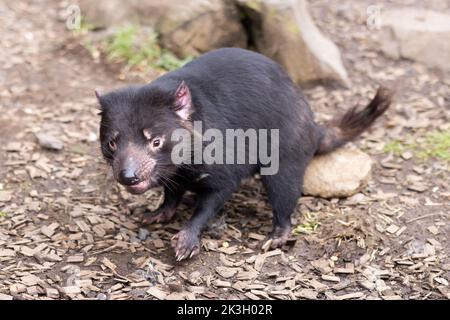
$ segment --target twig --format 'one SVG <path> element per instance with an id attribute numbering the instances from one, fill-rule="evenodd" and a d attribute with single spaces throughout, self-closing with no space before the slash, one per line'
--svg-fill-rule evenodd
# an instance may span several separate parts
<path id="1" fill-rule="evenodd" d="M 408 224 L 415 221 L 430 217 L 434 216 L 445 215 L 444 213 L 435 213 L 433 214 L 429 214 L 421 216 L 411 219 L 407 221 L 406 220 L 406 224 Z"/>

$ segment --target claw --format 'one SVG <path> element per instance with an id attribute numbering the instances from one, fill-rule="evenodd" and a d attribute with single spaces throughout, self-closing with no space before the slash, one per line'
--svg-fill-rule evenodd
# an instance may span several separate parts
<path id="1" fill-rule="evenodd" d="M 273 241 L 274 240 L 269 238 L 262 246 L 261 248 L 263 252 L 267 252 L 271 246 L 273 242 Z"/>
<path id="2" fill-rule="evenodd" d="M 272 231 L 270 235 L 266 238 L 267 240 L 263 245 L 261 249 L 265 252 L 266 252 L 270 249 L 274 249 L 279 248 L 286 244 L 287 241 L 290 233 L 290 229 L 288 228 L 279 228 L 277 227 Z"/>
<path id="3" fill-rule="evenodd" d="M 177 262 L 179 262 L 183 260 L 184 258 L 184 253 L 182 256 L 178 257 Z"/>
<path id="4" fill-rule="evenodd" d="M 171 237 L 172 245 L 173 249 L 174 247 L 176 261 L 179 262 L 185 259 L 188 259 L 199 253 L 199 243 L 198 245 L 199 240 L 196 234 L 194 236 L 187 231 L 183 230 Z"/>

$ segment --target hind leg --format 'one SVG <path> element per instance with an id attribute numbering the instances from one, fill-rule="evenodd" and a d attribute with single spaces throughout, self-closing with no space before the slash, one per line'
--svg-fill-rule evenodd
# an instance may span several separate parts
<path id="1" fill-rule="evenodd" d="M 273 211 L 273 228 L 268 237 L 272 240 L 271 247 L 272 249 L 283 246 L 286 242 L 291 232 L 291 216 L 295 209 L 299 198 L 301 196 L 303 189 L 303 179 L 305 168 L 296 158 L 292 165 L 280 165 L 280 169 L 278 173 L 274 175 L 263 175 L 261 178 L 267 192 L 269 202 Z"/>

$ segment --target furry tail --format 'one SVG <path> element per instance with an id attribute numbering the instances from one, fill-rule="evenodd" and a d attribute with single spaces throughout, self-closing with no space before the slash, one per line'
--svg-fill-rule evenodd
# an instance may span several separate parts
<path id="1" fill-rule="evenodd" d="M 383 87 L 380 87 L 371 102 L 362 110 L 357 110 L 357 107 L 354 107 L 348 111 L 342 116 L 334 118 L 327 124 L 325 126 L 321 126 L 322 132 L 322 137 L 316 154 L 322 154 L 330 152 L 340 147 L 346 143 L 353 140 L 370 127 L 378 117 L 382 115 L 390 106 L 392 97 L 392 93 L 387 89 Z"/>

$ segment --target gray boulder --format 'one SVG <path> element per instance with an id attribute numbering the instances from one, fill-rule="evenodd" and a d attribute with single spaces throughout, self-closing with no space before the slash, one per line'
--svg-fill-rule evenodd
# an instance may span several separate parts
<path id="1" fill-rule="evenodd" d="M 302 84 L 323 81 L 334 81 L 349 86 L 350 82 L 342 62 L 339 50 L 334 43 L 323 35 L 314 23 L 308 11 L 308 6 L 306 0 L 237 0 L 237 2 L 250 21 L 252 36 L 256 46 L 257 50 L 279 62 L 284 67 L 295 82 Z"/>
<path id="2" fill-rule="evenodd" d="M 80 0 L 81 12 L 88 22 L 98 28 L 106 28 L 123 25 L 128 23 L 144 25 L 153 28 L 160 36 L 162 45 L 180 56 L 194 55 L 220 47 L 235 46 L 244 47 L 246 43 L 246 34 L 243 26 L 240 22 L 239 12 L 231 1 L 215 0 L 172 0 L 168 1 L 152 0 L 132 0 L 128 1 L 110 0 L 93 1 L 89 0 Z"/>
<path id="3" fill-rule="evenodd" d="M 424 63 L 430 66 L 437 67 L 446 70 L 450 70 L 450 15 L 428 10 L 408 8 L 383 11 L 381 17 L 381 31 L 380 42 L 382 51 L 387 55 L 396 59 L 401 58 L 405 58 Z"/>
<path id="4" fill-rule="evenodd" d="M 247 47 L 248 41 L 258 51 L 280 63 L 296 83 L 301 84 L 329 81 L 337 82 L 346 86 L 350 85 L 346 71 L 342 63 L 340 53 L 336 45 L 322 34 L 314 23 L 309 13 L 306 0 L 182 0 L 165 1 L 155 0 L 132 0 L 128 1 L 110 0 L 91 1 L 87 0 L 80 0 L 82 14 L 91 25 L 104 28 L 121 25 L 125 23 L 133 23 L 151 27 L 159 34 L 162 46 L 181 56 L 194 55 L 222 47 Z"/>

